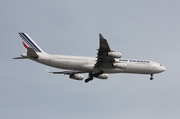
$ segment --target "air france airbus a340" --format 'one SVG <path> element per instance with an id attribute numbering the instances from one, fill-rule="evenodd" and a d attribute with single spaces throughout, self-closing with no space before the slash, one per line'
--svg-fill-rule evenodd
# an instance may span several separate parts
<path id="1" fill-rule="evenodd" d="M 17 57 L 13 59 L 30 59 L 39 63 L 47 65 L 53 67 L 67 70 L 68 71 L 56 72 L 52 72 L 48 71 L 49 73 L 58 74 L 62 74 L 69 75 L 69 78 L 77 80 L 83 80 L 84 76 L 82 74 L 84 73 L 88 73 L 89 75 L 85 80 L 86 83 L 94 79 L 95 78 L 103 79 L 107 79 L 108 78 L 108 74 L 113 73 L 124 73 L 145 74 L 149 74 L 150 76 L 150 80 L 153 80 L 153 74 L 160 73 L 166 70 L 166 68 L 160 64 L 156 62 L 145 60 L 137 60 L 125 59 L 121 59 L 122 54 L 120 52 L 116 52 L 110 49 L 110 48 L 106 39 L 100 34 L 99 35 L 99 48 L 98 50 L 97 57 L 90 57 L 74 56 L 54 55 L 49 54 L 43 51 L 30 37 L 27 33 L 20 32 L 19 34 L 22 39 L 22 43 L 25 48 L 28 52 L 25 54 L 21 54 L 21 57 Z"/>

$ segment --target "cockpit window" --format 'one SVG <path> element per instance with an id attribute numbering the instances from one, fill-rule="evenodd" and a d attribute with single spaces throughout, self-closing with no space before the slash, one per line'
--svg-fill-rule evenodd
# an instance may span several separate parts
<path id="1" fill-rule="evenodd" d="M 161 63 L 160 66 L 163 66 Z"/>

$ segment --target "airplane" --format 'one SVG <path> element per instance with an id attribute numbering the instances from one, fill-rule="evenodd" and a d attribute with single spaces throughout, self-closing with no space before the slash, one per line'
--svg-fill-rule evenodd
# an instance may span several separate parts
<path id="1" fill-rule="evenodd" d="M 83 80 L 84 78 L 83 73 L 88 73 L 88 77 L 85 80 L 86 84 L 87 83 L 95 78 L 103 79 L 107 79 L 108 78 L 108 74 L 119 73 L 123 73 L 144 74 L 149 74 L 150 76 L 150 80 L 153 80 L 153 75 L 159 73 L 163 72 L 167 69 L 159 63 L 152 61 L 146 60 L 126 59 L 122 59 L 122 53 L 111 50 L 107 41 L 100 33 L 99 36 L 99 47 L 97 55 L 97 57 L 88 57 L 76 56 L 56 55 L 52 55 L 47 53 L 40 48 L 32 39 L 28 34 L 23 32 L 19 32 L 19 36 L 21 37 L 22 41 L 22 43 L 27 52 L 25 54 L 21 54 L 21 57 L 17 57 L 12 59 L 29 59 L 45 65 L 47 65 L 56 68 L 67 70 L 68 71 L 52 72 L 48 70 L 47 71 L 48 73 L 69 75 L 69 78 L 76 80 Z"/>

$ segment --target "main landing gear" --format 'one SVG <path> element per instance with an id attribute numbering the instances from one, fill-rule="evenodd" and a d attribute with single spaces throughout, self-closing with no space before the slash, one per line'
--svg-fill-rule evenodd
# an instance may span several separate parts
<path id="1" fill-rule="evenodd" d="M 153 80 L 153 74 L 151 74 L 150 80 Z"/>
<path id="2" fill-rule="evenodd" d="M 89 74 L 89 76 L 86 80 L 85 78 L 85 83 L 87 83 L 92 80 L 93 80 L 93 75 L 91 71 Z"/>
<path id="3" fill-rule="evenodd" d="M 85 83 L 87 83 L 92 80 L 93 80 L 94 77 L 98 77 L 100 75 L 104 73 L 104 71 L 100 70 L 98 72 L 94 74 L 91 72 L 90 71 L 89 76 L 86 80 L 85 78 Z"/>

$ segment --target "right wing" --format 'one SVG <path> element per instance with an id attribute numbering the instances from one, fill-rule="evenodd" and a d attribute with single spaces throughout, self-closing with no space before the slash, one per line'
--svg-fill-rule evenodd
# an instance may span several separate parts
<path id="1" fill-rule="evenodd" d="M 100 44 L 99 42 L 99 47 L 97 55 L 98 55 L 97 58 L 97 63 L 95 64 L 95 68 L 98 68 L 102 66 L 106 63 L 110 63 L 108 64 L 115 62 L 115 59 L 107 55 L 109 51 L 110 53 L 111 51 L 111 50 L 107 41 L 100 33 L 99 36 L 99 40 Z"/>

